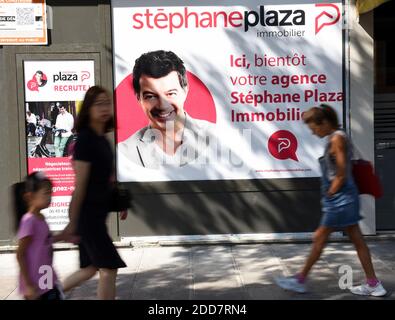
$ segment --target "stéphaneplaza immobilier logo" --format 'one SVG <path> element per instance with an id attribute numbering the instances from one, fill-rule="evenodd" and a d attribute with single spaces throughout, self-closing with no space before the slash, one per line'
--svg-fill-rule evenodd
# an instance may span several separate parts
<path id="1" fill-rule="evenodd" d="M 136 30 L 147 29 L 158 29 L 166 31 L 172 34 L 179 29 L 186 29 L 193 28 L 198 29 L 221 28 L 241 28 L 246 32 L 255 27 L 281 27 L 286 28 L 306 25 L 306 11 L 301 9 L 275 9 L 271 6 L 269 10 L 264 5 L 260 5 L 258 10 L 248 10 L 240 11 L 236 10 L 230 11 L 221 10 L 213 11 L 198 11 L 192 7 L 186 7 L 177 10 L 169 8 L 145 8 L 142 12 L 137 12 L 132 15 L 132 28 Z M 315 4 L 315 6 L 324 9 L 315 17 L 315 34 L 321 31 L 324 27 L 336 24 L 340 19 L 340 10 L 338 6 L 334 4 Z"/>

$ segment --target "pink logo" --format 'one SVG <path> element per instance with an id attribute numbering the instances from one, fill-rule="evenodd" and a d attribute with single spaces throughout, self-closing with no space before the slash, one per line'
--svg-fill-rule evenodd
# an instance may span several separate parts
<path id="1" fill-rule="evenodd" d="M 28 89 L 31 91 L 38 91 L 38 85 L 36 81 L 34 80 L 29 80 L 27 84 Z"/>
<path id="2" fill-rule="evenodd" d="M 315 19 L 315 34 L 316 34 L 326 26 L 328 26 L 336 24 L 340 19 L 340 11 L 337 5 L 332 4 L 318 3 L 320 4 L 315 4 L 316 7 L 328 7 L 334 9 L 337 13 L 334 15 L 330 13 L 329 13 L 325 10 L 320 13 Z M 334 10 L 331 10 L 333 14 L 333 11 Z"/>
<path id="3" fill-rule="evenodd" d="M 297 147 L 298 147 L 298 143 L 297 139 L 295 135 L 289 131 L 285 130 L 281 130 L 276 132 L 269 138 L 268 143 L 268 149 L 272 156 L 280 160 L 284 160 L 291 159 L 295 161 L 299 161 L 296 155 Z"/>
<path id="4" fill-rule="evenodd" d="M 86 80 L 90 78 L 90 72 L 88 71 L 81 71 L 81 81 L 84 82 L 82 81 Z"/>

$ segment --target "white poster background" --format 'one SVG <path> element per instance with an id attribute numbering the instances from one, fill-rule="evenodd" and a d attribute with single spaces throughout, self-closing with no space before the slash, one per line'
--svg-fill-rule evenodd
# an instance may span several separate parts
<path id="1" fill-rule="evenodd" d="M 62 231 L 66 227 L 69 222 L 69 209 L 71 198 L 71 196 L 52 196 L 51 203 L 49 207 L 41 211 L 44 215 L 51 231 Z"/>
<path id="2" fill-rule="evenodd" d="M 304 111 L 323 102 L 316 99 L 303 100 L 305 90 L 317 89 L 319 93 L 342 93 L 342 17 L 334 24 L 325 12 L 333 17 L 337 13 L 334 7 L 318 7 L 310 1 L 298 1 L 293 4 L 288 1 L 281 1 L 268 5 L 259 1 L 247 1 L 244 6 L 236 5 L 219 6 L 213 5 L 204 6 L 201 1 L 189 1 L 182 5 L 165 0 L 160 7 L 153 6 L 147 7 L 142 1 L 112 0 L 115 88 L 132 70 L 135 59 L 145 52 L 163 49 L 175 52 L 185 63 L 187 70 L 198 76 L 209 89 L 215 101 L 217 116 L 216 131 L 220 141 L 243 158 L 244 166 L 236 170 L 224 162 L 216 162 L 203 166 L 198 164 L 172 169 L 167 168 L 158 170 L 144 168 L 124 161 L 118 151 L 118 180 L 123 181 L 150 181 L 195 180 L 315 177 L 320 175 L 317 158 L 323 154 L 323 141 L 313 136 L 307 126 L 301 121 L 292 121 L 230 122 L 231 109 L 240 112 L 264 112 L 271 111 L 277 107 L 285 111 L 289 106 Z M 157 21 L 164 28 L 153 27 L 155 14 L 184 13 L 186 7 L 192 12 L 240 11 L 241 12 L 253 10 L 259 12 L 259 6 L 264 6 L 266 12 L 270 10 L 284 11 L 305 10 L 305 25 L 279 26 L 262 26 L 250 27 L 246 33 L 242 27 L 196 28 L 192 22 L 188 28 L 177 28 L 170 32 L 162 15 Z M 325 84 L 293 84 L 286 88 L 268 83 L 264 86 L 255 85 L 247 86 L 233 86 L 229 76 L 251 75 L 271 76 L 276 75 L 324 74 L 326 78 Z M 265 103 L 255 107 L 250 104 L 231 104 L 231 92 L 236 91 L 246 93 L 260 93 L 264 90 L 273 93 L 300 93 L 301 102 L 283 103 Z M 269 137 L 278 130 L 289 130 L 296 136 L 298 143 L 296 154 L 299 161 L 290 159 L 280 160 L 272 156 L 268 150 L 267 143 Z M 306 65 L 293 66 L 257 67 L 253 63 L 255 54 L 268 57 L 305 56 Z M 141 20 L 146 24 L 145 15 L 148 9 L 151 15 L 150 26 L 139 29 L 132 28 L 133 14 L 142 13 Z M 271 36 L 259 37 L 257 32 L 268 31 L 292 31 L 304 34 L 298 37 Z M 249 69 L 230 67 L 230 55 L 241 58 L 243 54 L 251 65 Z M 340 123 L 342 123 L 342 101 L 328 101 L 338 112 Z M 241 135 L 243 129 L 251 129 L 251 147 Z M 342 12 L 342 3 L 334 3 L 340 13 Z M 316 34 L 316 25 L 317 19 L 322 28 Z"/>

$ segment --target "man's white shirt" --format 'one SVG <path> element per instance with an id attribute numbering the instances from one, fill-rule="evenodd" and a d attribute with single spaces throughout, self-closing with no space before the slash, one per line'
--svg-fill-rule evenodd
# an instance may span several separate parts
<path id="1" fill-rule="evenodd" d="M 37 122 L 37 118 L 32 112 L 30 116 L 27 115 L 26 119 L 28 123 L 33 123 L 35 126 Z"/>
<path id="2" fill-rule="evenodd" d="M 226 144 L 220 142 L 217 135 L 217 125 L 204 120 L 194 119 L 187 115 L 182 138 L 182 144 L 178 147 L 173 155 L 166 154 L 157 142 L 156 136 L 160 131 L 146 127 L 138 131 L 130 137 L 117 145 L 117 179 L 122 182 L 135 181 L 162 181 L 226 179 L 231 176 L 237 178 L 245 175 L 249 170 L 245 163 L 239 155 L 241 148 L 233 150 Z"/>
<path id="3" fill-rule="evenodd" d="M 74 119 L 72 115 L 68 112 L 63 113 L 65 114 L 59 113 L 56 120 L 56 122 L 55 127 L 58 129 L 63 129 L 68 131 L 64 133 L 62 133 L 62 137 L 70 137 L 72 133 L 73 132 L 71 132 L 74 126 Z"/>
<path id="4" fill-rule="evenodd" d="M 126 140 L 118 144 L 118 151 L 121 161 L 129 161 L 149 169 L 157 169 L 167 167 L 182 167 L 194 161 L 203 155 L 205 150 L 211 142 L 215 139 L 214 132 L 215 125 L 207 121 L 203 120 L 194 119 L 186 115 L 181 144 L 175 151 L 174 155 L 169 155 L 158 145 L 157 140 L 158 131 L 148 127 L 142 128 Z M 126 165 L 119 162 L 120 166 Z"/>

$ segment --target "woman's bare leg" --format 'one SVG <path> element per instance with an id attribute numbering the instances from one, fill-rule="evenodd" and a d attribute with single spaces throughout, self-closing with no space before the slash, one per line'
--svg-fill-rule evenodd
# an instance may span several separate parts
<path id="1" fill-rule="evenodd" d="M 67 277 L 63 283 L 63 290 L 66 292 L 86 281 L 93 277 L 96 273 L 98 269 L 92 266 L 88 266 L 90 267 L 82 268 L 74 273 Z"/>
<path id="2" fill-rule="evenodd" d="M 367 279 L 376 279 L 376 275 L 373 266 L 369 249 L 366 244 L 358 224 L 346 227 L 346 231 L 351 241 L 354 245 L 356 250 Z"/>
<path id="3" fill-rule="evenodd" d="M 323 249 L 324 248 L 329 237 L 332 232 L 334 231 L 333 228 L 322 226 L 320 226 L 315 232 L 313 238 L 313 243 L 310 254 L 309 255 L 307 259 L 303 268 L 299 274 L 300 275 L 304 278 L 306 278 L 311 269 L 320 257 Z"/>
<path id="4" fill-rule="evenodd" d="M 104 269 L 99 269 L 99 282 L 97 295 L 99 300 L 113 300 L 115 299 L 116 291 L 116 283 L 117 269 L 108 269 L 102 268 Z"/>

